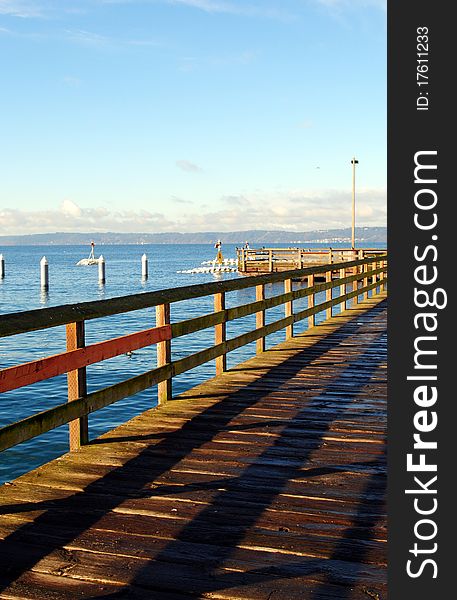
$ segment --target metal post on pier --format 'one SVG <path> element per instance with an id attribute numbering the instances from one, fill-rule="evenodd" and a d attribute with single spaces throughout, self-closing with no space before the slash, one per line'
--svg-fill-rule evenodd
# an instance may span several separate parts
<path id="1" fill-rule="evenodd" d="M 5 261 L 3 255 L 4 254 L 0 254 L 0 279 L 3 279 L 5 276 Z"/>

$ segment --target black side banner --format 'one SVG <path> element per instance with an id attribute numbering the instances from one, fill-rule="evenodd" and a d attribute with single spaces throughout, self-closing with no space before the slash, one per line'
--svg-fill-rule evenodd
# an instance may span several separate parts
<path id="1" fill-rule="evenodd" d="M 453 540 L 455 535 L 454 464 L 457 440 L 455 409 L 456 400 L 451 374 L 457 370 L 454 346 L 455 333 L 453 292 L 457 267 L 455 211 L 456 200 L 451 180 L 456 171 L 452 139 L 455 128 L 455 103 L 453 99 L 455 24 L 451 16 L 452 5 L 441 0 L 430 2 L 419 0 L 412 2 L 393 0 L 388 5 L 389 66 L 388 71 L 388 149 L 389 345 L 389 498 L 389 598 L 422 600 L 456 597 L 453 573 Z"/>

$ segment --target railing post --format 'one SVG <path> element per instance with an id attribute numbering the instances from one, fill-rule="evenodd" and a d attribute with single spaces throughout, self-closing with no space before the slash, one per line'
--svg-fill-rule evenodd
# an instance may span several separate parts
<path id="1" fill-rule="evenodd" d="M 310 274 L 312 275 L 308 275 L 307 282 L 307 287 L 310 288 L 314 287 L 315 282 L 315 278 L 314 274 Z M 308 308 L 313 308 L 315 305 L 315 294 L 313 293 L 309 295 L 308 296 Z M 308 317 L 308 328 L 314 327 L 315 325 L 315 314 L 313 314 Z"/>
<path id="2" fill-rule="evenodd" d="M 333 253 L 332 248 L 329 248 L 328 259 L 328 263 L 331 264 L 333 263 Z"/>
<path id="3" fill-rule="evenodd" d="M 332 300 L 332 288 L 326 290 L 326 301 L 328 301 Z M 327 283 L 332 282 L 332 271 L 330 270 L 326 272 L 326 281 Z M 326 318 L 329 319 L 332 317 L 332 307 L 330 307 L 326 309 Z"/>
<path id="4" fill-rule="evenodd" d="M 378 277 L 377 274 L 373 274 L 371 278 L 371 282 L 372 284 L 377 282 Z M 371 269 L 376 270 L 377 266 L 377 260 L 374 260 L 374 261 L 371 266 Z M 377 293 L 377 287 L 376 287 L 371 290 L 371 295 L 372 297 L 376 295 Z"/>
<path id="5" fill-rule="evenodd" d="M 215 345 L 216 345 L 226 342 L 226 325 L 225 320 L 224 322 L 215 326 Z M 215 312 L 225 311 L 225 292 L 221 292 L 214 295 L 214 308 Z M 226 353 L 216 358 L 216 375 L 220 375 L 222 373 L 226 371 Z"/>
<path id="6" fill-rule="evenodd" d="M 386 283 L 385 279 L 386 275 L 386 262 L 384 259 L 382 262 L 383 271 L 381 275 L 382 275 L 383 282 L 382 283 L 381 290 L 384 291 L 386 290 Z"/>
<path id="7" fill-rule="evenodd" d="M 293 300 L 285 303 L 285 317 L 289 317 L 293 315 Z M 292 280 L 287 278 L 284 282 L 284 292 L 287 293 L 292 292 Z M 293 337 L 293 323 L 286 327 L 286 339 L 289 339 Z"/>
<path id="8" fill-rule="evenodd" d="M 343 297 L 346 295 L 346 285 L 345 283 L 340 285 L 340 296 Z M 344 267 L 340 269 L 339 273 L 340 279 L 344 279 L 346 276 L 346 268 Z M 346 299 L 345 298 L 340 309 L 342 312 L 342 310 L 346 310 L 348 308 L 347 304 L 348 304 Z"/>
<path id="9" fill-rule="evenodd" d="M 353 292 L 357 290 L 358 290 L 358 278 L 352 282 L 352 290 Z M 362 270 L 364 266 L 360 267 L 358 265 L 354 267 L 354 275 L 358 276 L 359 274 L 359 269 L 362 268 Z M 354 306 L 358 304 L 358 295 L 356 295 L 351 299 L 353 300 L 353 304 Z"/>
<path id="10" fill-rule="evenodd" d="M 269 253 L 269 272 L 273 272 L 273 252 L 270 248 Z"/>
<path id="11" fill-rule="evenodd" d="M 261 310 L 256 313 L 256 329 L 264 328 L 265 322 L 265 311 Z M 263 301 L 265 298 L 265 289 L 264 284 L 256 285 L 256 301 Z M 260 337 L 256 342 L 256 353 L 259 354 L 265 351 L 265 337 Z"/>
<path id="12" fill-rule="evenodd" d="M 160 367 L 170 363 L 171 361 L 171 340 L 167 340 L 162 342 L 157 343 L 157 366 Z M 172 381 L 171 377 L 168 379 L 159 383 L 158 384 L 158 402 L 160 406 L 172 398 Z M 156 306 L 156 326 L 159 327 L 170 324 L 170 303 Z"/>
<path id="13" fill-rule="evenodd" d="M 68 401 L 70 402 L 87 395 L 86 368 L 84 367 L 67 373 L 68 395 Z M 70 451 L 78 450 L 83 445 L 88 443 L 88 417 L 86 415 L 69 423 L 69 445 Z M 67 350 L 74 350 L 85 346 L 85 328 L 84 321 L 71 323 L 66 325 L 66 346 Z"/>
<path id="14" fill-rule="evenodd" d="M 365 275 L 363 279 L 363 287 L 364 287 L 368 286 L 368 277 L 366 274 L 370 269 L 371 263 L 366 263 L 364 266 L 364 271 Z M 368 290 L 364 292 L 364 298 L 365 300 L 369 298 L 369 292 Z"/>
<path id="15" fill-rule="evenodd" d="M 370 267 L 371 263 L 366 263 L 363 267 L 363 271 L 364 275 L 363 280 L 363 287 L 366 287 L 368 284 L 368 276 L 367 274 L 370 269 Z M 365 300 L 367 300 L 370 294 L 368 290 L 363 294 L 364 301 Z"/>
<path id="16" fill-rule="evenodd" d="M 381 268 L 382 264 L 382 262 L 380 261 L 376 261 L 375 264 L 375 269 Z M 375 274 L 376 282 L 380 282 L 381 277 L 381 273 L 380 273 L 376 275 Z M 375 289 L 377 295 L 378 294 L 379 294 L 381 289 L 379 284 Z"/>

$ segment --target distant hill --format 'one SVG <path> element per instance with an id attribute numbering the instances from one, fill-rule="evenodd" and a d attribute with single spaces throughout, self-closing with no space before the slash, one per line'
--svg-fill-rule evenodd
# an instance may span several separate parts
<path id="1" fill-rule="evenodd" d="M 279 230 L 255 230 L 228 232 L 206 232 L 184 233 L 175 232 L 161 233 L 118 233 L 114 232 L 94 233 L 74 233 L 62 232 L 38 234 L 0 236 L 0 246 L 17 245 L 84 245 L 93 240 L 97 244 L 113 245 L 126 244 L 200 244 L 213 243 L 219 239 L 224 243 L 243 244 L 247 241 L 252 245 L 293 244 L 328 243 L 351 243 L 351 232 L 350 228 L 318 230 L 306 232 L 295 232 Z M 356 240 L 358 244 L 387 243 L 387 227 L 357 227 L 356 232 Z"/>

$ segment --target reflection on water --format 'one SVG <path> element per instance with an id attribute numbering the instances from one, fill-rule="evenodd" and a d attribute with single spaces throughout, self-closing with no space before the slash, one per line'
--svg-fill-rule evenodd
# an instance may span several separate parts
<path id="1" fill-rule="evenodd" d="M 45 287 L 41 287 L 40 292 L 40 304 L 41 304 L 45 305 L 49 303 L 49 289 Z"/>
<path id="2" fill-rule="evenodd" d="M 106 295 L 106 282 L 99 281 L 98 284 L 98 295 L 99 299 L 105 299 Z"/>

